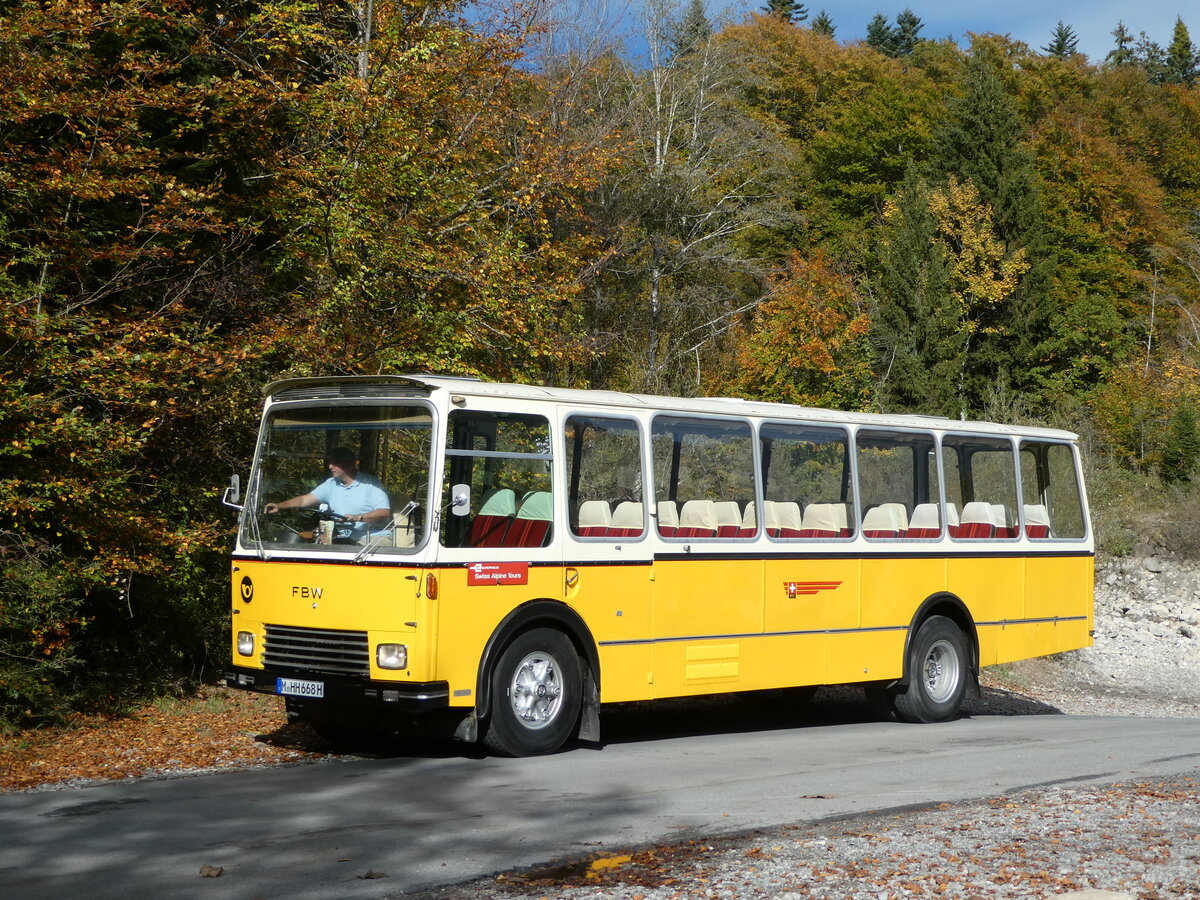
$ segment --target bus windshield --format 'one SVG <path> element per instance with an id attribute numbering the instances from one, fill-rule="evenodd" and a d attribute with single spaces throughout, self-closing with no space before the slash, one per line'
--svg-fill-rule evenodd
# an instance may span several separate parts
<path id="1" fill-rule="evenodd" d="M 425 405 L 287 405 L 272 410 L 265 424 L 241 536 L 243 545 L 263 549 L 300 549 L 304 545 L 323 545 L 320 549 L 355 554 L 364 550 L 399 553 L 412 552 L 424 543 L 432 434 L 432 414 Z"/>

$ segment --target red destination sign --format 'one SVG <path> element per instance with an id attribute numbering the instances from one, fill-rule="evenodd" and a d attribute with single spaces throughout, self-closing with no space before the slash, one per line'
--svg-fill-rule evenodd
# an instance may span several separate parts
<path id="1" fill-rule="evenodd" d="M 513 562 L 509 563 L 475 563 L 467 566 L 468 574 L 468 585 L 500 585 L 507 584 L 522 585 L 528 583 L 528 574 L 529 566 L 527 562 Z"/>

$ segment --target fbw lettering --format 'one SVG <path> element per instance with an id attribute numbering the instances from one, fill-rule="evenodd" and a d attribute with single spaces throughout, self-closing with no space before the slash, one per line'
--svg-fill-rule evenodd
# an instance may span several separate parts
<path id="1" fill-rule="evenodd" d="M 297 586 L 292 586 L 292 596 L 304 599 L 318 599 L 322 597 L 323 592 L 323 588 L 319 587 Z"/>

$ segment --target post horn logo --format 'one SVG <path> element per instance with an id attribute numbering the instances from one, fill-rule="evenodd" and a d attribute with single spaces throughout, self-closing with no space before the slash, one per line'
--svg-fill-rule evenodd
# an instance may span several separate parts
<path id="1" fill-rule="evenodd" d="M 240 595 L 244 603 L 250 603 L 253 598 L 254 588 L 251 578 L 248 575 L 243 577 L 240 584 Z"/>

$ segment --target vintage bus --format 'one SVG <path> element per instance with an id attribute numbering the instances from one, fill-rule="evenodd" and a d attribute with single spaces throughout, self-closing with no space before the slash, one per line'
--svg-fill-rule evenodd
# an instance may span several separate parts
<path id="1" fill-rule="evenodd" d="M 441 729 L 503 755 L 555 752 L 573 738 L 598 741 L 601 704 L 835 684 L 861 684 L 875 703 L 905 722 L 940 722 L 956 716 L 984 666 L 1084 647 L 1091 641 L 1094 549 L 1075 434 L 1071 432 L 919 416 L 860 414 L 735 399 L 683 399 L 411 375 L 299 379 L 269 385 L 232 563 L 232 686 L 285 696 L 291 712 L 331 738 L 348 730 Z M 384 489 L 386 505 L 373 523 L 347 522 L 311 494 L 349 451 L 352 475 Z"/>

